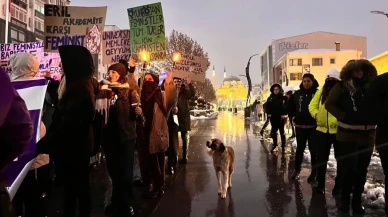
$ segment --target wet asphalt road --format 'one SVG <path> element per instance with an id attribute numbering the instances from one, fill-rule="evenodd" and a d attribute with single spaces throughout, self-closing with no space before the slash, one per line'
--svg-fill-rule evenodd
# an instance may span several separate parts
<path id="1" fill-rule="evenodd" d="M 335 205 L 335 200 L 330 193 L 333 186 L 332 178 L 327 179 L 327 196 L 317 195 L 312 196 L 311 187 L 306 180 L 310 172 L 307 168 L 303 169 L 300 181 L 294 181 L 290 179 L 293 168 L 293 159 L 289 156 L 276 155 L 268 154 L 268 146 L 256 135 L 261 128 L 253 123 L 245 123 L 242 116 L 226 112 L 219 114 L 218 120 L 203 120 L 193 121 L 193 129 L 190 140 L 189 163 L 185 166 L 180 166 L 177 174 L 173 177 L 169 177 L 165 195 L 162 199 L 148 200 L 142 199 L 140 195 L 143 189 L 137 186 L 137 216 L 168 217 L 273 217 L 302 217 L 306 216 L 323 217 L 337 216 L 337 211 Z M 226 199 L 220 199 L 218 195 L 216 178 L 212 163 L 212 158 L 208 155 L 205 143 L 212 138 L 220 138 L 225 144 L 234 147 L 236 157 L 234 174 L 232 180 L 233 186 L 229 191 Z M 93 169 L 91 177 L 93 208 L 93 217 L 105 216 L 103 212 L 105 204 L 109 201 L 111 191 L 109 178 L 103 163 Z M 60 216 L 61 210 L 61 188 L 56 188 L 53 193 L 52 200 L 48 202 L 49 210 L 49 216 Z"/>

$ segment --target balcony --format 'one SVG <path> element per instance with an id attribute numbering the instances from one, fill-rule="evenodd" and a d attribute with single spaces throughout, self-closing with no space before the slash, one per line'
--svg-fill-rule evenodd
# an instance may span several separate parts
<path id="1" fill-rule="evenodd" d="M 27 10 L 27 0 L 12 0 L 12 3 L 26 10 Z"/>
<path id="2" fill-rule="evenodd" d="M 44 20 L 45 17 L 44 14 L 36 10 L 35 11 L 35 17 L 39 18 L 43 20 Z"/>

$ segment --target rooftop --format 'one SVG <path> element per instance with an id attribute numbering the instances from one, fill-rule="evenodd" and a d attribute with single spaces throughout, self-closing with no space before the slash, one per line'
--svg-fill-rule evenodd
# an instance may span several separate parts
<path id="1" fill-rule="evenodd" d="M 226 78 L 223 80 L 223 82 L 230 81 L 228 82 L 233 81 L 241 81 L 240 78 L 239 78 L 235 76 L 231 76 Z"/>
<path id="2" fill-rule="evenodd" d="M 313 53 L 330 52 L 334 52 L 337 50 L 335 49 L 298 49 L 300 50 L 295 50 L 287 53 Z M 355 51 L 357 50 L 347 49 L 342 49 L 338 52 L 343 52 Z"/>

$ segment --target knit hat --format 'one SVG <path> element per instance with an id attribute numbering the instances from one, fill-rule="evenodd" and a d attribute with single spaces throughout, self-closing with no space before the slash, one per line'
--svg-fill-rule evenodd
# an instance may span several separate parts
<path id="1" fill-rule="evenodd" d="M 331 78 L 336 78 L 334 79 L 340 80 L 340 75 L 339 71 L 335 68 L 331 68 L 333 69 L 328 70 L 325 77 L 326 79 Z"/>
<path id="2" fill-rule="evenodd" d="M 120 76 L 119 80 L 124 79 L 125 82 L 126 78 L 127 71 L 125 67 L 122 63 L 116 63 L 109 66 L 108 71 L 112 70 L 117 72 Z M 120 83 L 122 83 L 121 81 Z"/>

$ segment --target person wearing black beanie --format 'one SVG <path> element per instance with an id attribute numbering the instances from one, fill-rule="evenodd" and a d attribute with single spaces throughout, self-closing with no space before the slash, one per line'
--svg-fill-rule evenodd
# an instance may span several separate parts
<path id="1" fill-rule="evenodd" d="M 300 85 L 300 89 L 298 90 L 290 97 L 288 105 L 288 114 L 291 119 L 290 121 L 294 121 L 294 124 L 296 133 L 297 147 L 295 159 L 295 170 L 292 176 L 293 179 L 298 179 L 300 172 L 303 159 L 303 154 L 306 147 L 307 143 L 310 151 L 311 157 L 311 167 L 312 169 L 311 174 L 307 181 L 310 183 L 315 182 L 317 174 L 316 166 L 317 156 L 317 152 L 313 142 L 312 138 L 316 128 L 316 121 L 311 115 L 309 111 L 309 105 L 319 85 L 313 74 L 307 73 L 303 75 L 302 81 Z"/>

